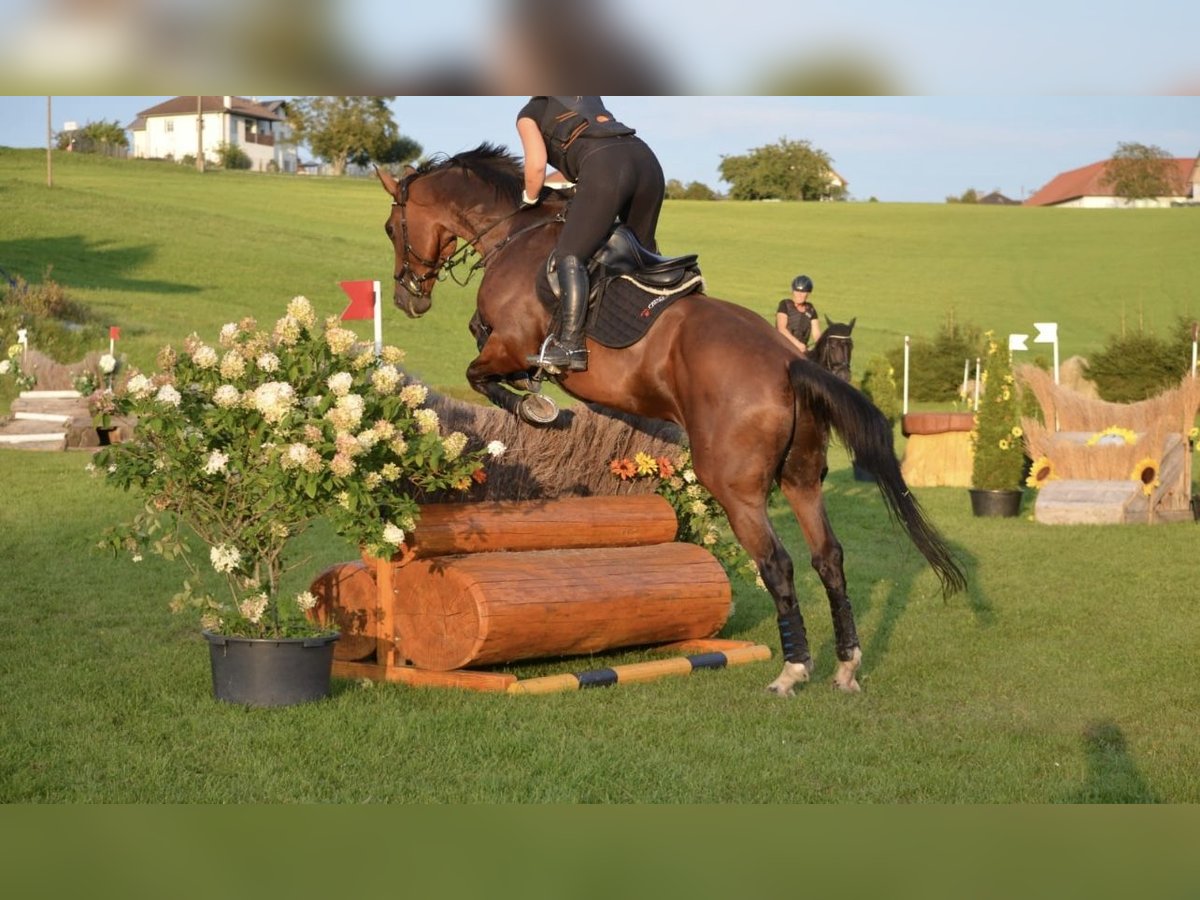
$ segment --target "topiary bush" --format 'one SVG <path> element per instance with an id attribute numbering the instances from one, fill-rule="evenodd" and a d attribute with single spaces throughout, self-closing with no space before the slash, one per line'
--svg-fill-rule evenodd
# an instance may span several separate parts
<path id="1" fill-rule="evenodd" d="M 1129 403 L 1141 401 L 1161 393 L 1164 389 L 1176 386 L 1190 368 L 1192 319 L 1179 316 L 1168 338 L 1163 338 L 1141 329 L 1134 333 L 1110 335 L 1102 351 L 1091 356 L 1086 377 L 1095 384 L 1102 400 L 1115 403 Z"/>
<path id="2" fill-rule="evenodd" d="M 1020 394 L 1013 375 L 1009 350 L 988 331 L 984 362 L 981 396 L 972 437 L 974 452 L 972 476 L 972 488 L 986 490 L 1019 489 L 1023 480 L 1025 460 L 1023 434 L 1020 422 L 1022 408 Z"/>

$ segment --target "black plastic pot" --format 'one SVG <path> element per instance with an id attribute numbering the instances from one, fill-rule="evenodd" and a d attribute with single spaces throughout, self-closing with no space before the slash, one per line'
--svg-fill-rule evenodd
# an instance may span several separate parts
<path id="1" fill-rule="evenodd" d="M 978 517 L 1014 517 L 1018 515 L 1023 494 L 1022 490 L 1012 489 L 986 490 L 970 488 L 969 492 L 973 514 Z"/>
<path id="2" fill-rule="evenodd" d="M 258 639 L 226 636 L 204 631 L 204 636 L 209 643 L 214 697 L 221 701 L 258 707 L 287 706 L 321 699 L 329 695 L 334 644 L 340 635 L 311 638 L 281 639 Z"/>

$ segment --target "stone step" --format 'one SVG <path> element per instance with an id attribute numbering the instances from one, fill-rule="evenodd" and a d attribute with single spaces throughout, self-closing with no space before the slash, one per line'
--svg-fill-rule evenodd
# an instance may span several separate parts
<path id="1" fill-rule="evenodd" d="M 40 400 L 67 399 L 79 399 L 84 396 L 77 391 L 73 390 L 32 390 L 20 392 L 19 399 Z"/>
<path id="2" fill-rule="evenodd" d="M 10 408 L 13 414 L 28 413 L 54 414 L 71 416 L 88 415 L 86 400 L 82 397 L 66 398 L 27 398 L 23 396 L 13 400 Z"/>
<path id="3" fill-rule="evenodd" d="M 43 450 L 64 450 L 66 446 L 66 434 L 62 432 L 55 433 L 35 432 L 22 434 L 18 433 L 6 433 L 0 434 L 0 447 L 10 447 L 14 449 Z"/>
<path id="4" fill-rule="evenodd" d="M 20 412 L 15 412 L 13 418 L 22 421 L 33 421 L 45 423 L 66 424 L 74 420 L 75 416 L 57 413 L 27 412 L 22 411 Z"/>

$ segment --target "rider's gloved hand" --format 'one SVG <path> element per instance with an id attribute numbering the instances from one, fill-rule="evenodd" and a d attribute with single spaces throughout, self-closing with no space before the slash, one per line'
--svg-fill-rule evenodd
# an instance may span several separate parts
<path id="1" fill-rule="evenodd" d="M 523 188 L 521 202 L 521 209 L 529 208 L 537 205 L 540 201 L 540 194 L 536 197 L 531 198 Z"/>

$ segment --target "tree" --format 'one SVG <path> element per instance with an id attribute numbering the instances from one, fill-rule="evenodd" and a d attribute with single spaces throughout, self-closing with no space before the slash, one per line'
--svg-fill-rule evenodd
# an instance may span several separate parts
<path id="1" fill-rule="evenodd" d="M 124 128 L 116 120 L 110 121 L 89 122 L 83 127 L 75 130 L 59 132 L 56 136 L 56 145 L 59 150 L 71 149 L 75 152 L 90 153 L 106 153 L 115 148 L 129 148 L 128 138 Z"/>
<path id="2" fill-rule="evenodd" d="M 1115 195 L 1130 201 L 1182 194 L 1184 190 L 1179 181 L 1179 176 L 1171 162 L 1172 156 L 1158 146 L 1135 143 L 1120 143 L 1113 155 L 1106 164 L 1102 184 L 1112 187 Z"/>
<path id="3" fill-rule="evenodd" d="M 665 186 L 665 195 L 666 199 L 676 200 L 680 199 L 689 200 L 714 200 L 719 199 L 719 195 L 705 184 L 697 181 L 690 182 L 685 186 L 679 179 L 669 179 Z"/>
<path id="4" fill-rule="evenodd" d="M 978 204 L 979 198 L 978 192 L 973 188 L 968 188 L 963 194 L 957 197 L 951 196 L 946 197 L 946 203 Z"/>
<path id="5" fill-rule="evenodd" d="M 844 199 L 845 189 L 833 181 L 832 158 L 825 152 L 813 147 L 808 140 L 792 141 L 785 137 L 775 144 L 753 149 L 749 154 L 740 156 L 723 156 L 719 168 L 723 180 L 731 184 L 730 198 L 742 200 L 780 199 L 793 200 Z"/>
<path id="6" fill-rule="evenodd" d="M 288 123 L 297 142 L 307 144 L 313 154 L 329 162 L 335 174 L 343 174 L 348 164 L 366 165 L 371 162 L 394 164 L 407 162 L 418 157 L 422 148 L 418 143 L 400 134 L 387 103 L 392 97 L 347 96 L 303 97 L 289 106 Z"/>

